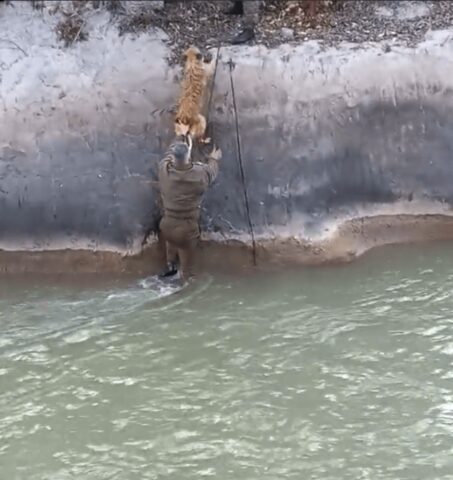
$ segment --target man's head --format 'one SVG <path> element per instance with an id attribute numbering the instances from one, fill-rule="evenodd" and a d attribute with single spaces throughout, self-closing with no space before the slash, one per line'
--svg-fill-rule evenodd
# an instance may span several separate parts
<path id="1" fill-rule="evenodd" d="M 190 163 L 191 159 L 192 141 L 190 135 L 186 136 L 188 137 L 183 137 L 179 138 L 173 145 L 171 149 L 171 153 L 173 158 L 173 162 L 176 168 L 184 167 Z"/>

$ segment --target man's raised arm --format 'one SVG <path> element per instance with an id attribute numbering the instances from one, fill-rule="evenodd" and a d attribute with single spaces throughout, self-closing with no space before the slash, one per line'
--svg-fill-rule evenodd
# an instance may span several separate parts
<path id="1" fill-rule="evenodd" d="M 221 149 L 214 146 L 212 152 L 208 156 L 207 160 L 203 167 L 207 175 L 208 181 L 208 185 L 211 185 L 217 177 L 219 170 L 219 162 L 222 157 L 222 153 Z"/>

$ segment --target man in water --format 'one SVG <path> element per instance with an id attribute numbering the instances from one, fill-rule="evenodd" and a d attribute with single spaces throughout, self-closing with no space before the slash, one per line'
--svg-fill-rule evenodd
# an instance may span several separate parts
<path id="1" fill-rule="evenodd" d="M 160 240 L 163 247 L 165 260 L 167 267 L 160 277 L 168 277 L 177 273 L 177 260 L 178 256 L 182 280 L 187 280 L 192 274 L 193 259 L 200 237 L 199 220 L 201 203 L 203 195 L 216 178 L 219 170 L 219 161 L 222 155 L 221 149 L 214 147 L 208 158 L 206 163 L 191 162 L 192 141 L 190 135 L 186 137 L 179 137 L 171 144 L 164 157 L 159 163 L 158 176 L 163 212 L 163 216 L 160 222 Z"/>

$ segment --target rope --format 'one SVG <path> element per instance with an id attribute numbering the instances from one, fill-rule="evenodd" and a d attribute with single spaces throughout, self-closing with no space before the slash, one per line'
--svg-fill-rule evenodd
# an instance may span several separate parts
<path id="1" fill-rule="evenodd" d="M 256 245 L 254 232 L 250 214 L 249 200 L 245 181 L 245 174 L 243 164 L 241 147 L 238 116 L 237 112 L 236 99 L 233 78 L 232 72 L 233 68 L 233 63 L 231 59 L 228 63 L 229 67 L 229 73 L 233 104 L 233 107 L 235 119 L 236 141 L 237 145 L 237 158 L 240 170 L 242 184 L 246 211 L 249 228 L 252 241 L 252 249 L 253 263 L 255 267 L 257 265 L 256 252 Z"/>
<path id="2" fill-rule="evenodd" d="M 213 91 L 214 89 L 217 70 L 219 58 L 219 55 L 221 47 L 219 44 L 217 48 L 216 59 L 214 69 L 214 73 L 212 81 L 210 90 L 210 94 L 207 107 L 206 119 L 206 123 L 208 124 L 210 111 L 210 108 L 213 95 Z"/>

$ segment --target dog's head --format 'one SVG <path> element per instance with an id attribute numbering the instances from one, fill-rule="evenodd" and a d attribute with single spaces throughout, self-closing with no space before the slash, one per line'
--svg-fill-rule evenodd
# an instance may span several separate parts
<path id="1" fill-rule="evenodd" d="M 178 121 L 176 121 L 175 124 L 175 132 L 178 137 L 184 137 L 188 135 L 189 133 L 190 126 L 182 123 Z"/>
<path id="2" fill-rule="evenodd" d="M 183 60 L 185 63 L 192 62 L 199 62 L 203 60 L 203 56 L 201 52 L 197 47 L 193 46 L 192 46 L 186 50 L 183 55 Z"/>

